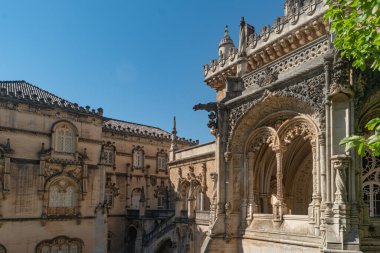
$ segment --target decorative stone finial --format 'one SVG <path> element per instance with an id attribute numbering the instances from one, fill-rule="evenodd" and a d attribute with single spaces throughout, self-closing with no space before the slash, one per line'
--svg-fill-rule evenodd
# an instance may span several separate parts
<path id="1" fill-rule="evenodd" d="M 225 27 L 225 31 L 224 35 L 219 44 L 219 48 L 218 46 L 219 51 L 219 55 L 220 57 L 223 56 L 224 58 L 228 57 L 229 52 L 230 48 L 234 48 L 235 47 L 233 41 L 229 35 L 229 29 L 227 24 Z"/>
<path id="2" fill-rule="evenodd" d="M 238 50 L 240 56 L 245 56 L 245 53 L 247 41 L 246 27 L 246 23 L 244 19 L 244 17 L 242 17 L 240 23 L 239 43 Z"/>

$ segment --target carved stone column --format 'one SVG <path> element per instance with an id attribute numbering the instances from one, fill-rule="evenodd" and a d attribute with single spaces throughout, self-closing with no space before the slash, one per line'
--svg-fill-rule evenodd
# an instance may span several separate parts
<path id="1" fill-rule="evenodd" d="M 88 167 L 87 163 L 84 163 L 83 166 L 83 175 L 82 184 L 83 190 L 83 194 L 84 196 L 87 192 L 88 184 Z"/>
<path id="2" fill-rule="evenodd" d="M 320 189 L 320 178 L 319 157 L 319 151 L 318 149 L 316 140 L 312 140 L 311 142 L 312 150 L 312 156 L 313 168 L 312 172 L 313 176 L 313 188 L 312 203 L 310 203 L 309 208 L 309 223 L 314 224 L 315 230 L 315 235 L 319 235 L 320 212 L 320 202 L 321 198 Z"/>
<path id="3" fill-rule="evenodd" d="M 320 155 L 319 159 L 320 173 L 320 185 L 321 193 L 322 207 L 323 209 L 326 201 L 326 168 L 325 166 L 326 162 L 326 158 L 325 154 L 326 150 L 326 144 L 325 133 L 323 132 L 319 137 L 319 153 Z"/>
<path id="4" fill-rule="evenodd" d="M 347 199 L 347 187 L 346 183 L 347 179 L 347 173 L 349 170 L 351 160 L 351 156 L 341 155 L 336 155 L 331 158 L 333 166 L 333 168 L 335 171 L 335 184 L 336 188 L 335 195 L 335 199 L 334 204 L 342 204 L 346 203 Z"/>
<path id="5" fill-rule="evenodd" d="M 248 182 L 247 187 L 248 197 L 247 214 L 246 218 L 248 223 L 252 220 L 252 214 L 258 210 L 255 210 L 255 193 L 256 195 L 255 187 L 256 187 L 255 183 L 254 168 L 253 169 L 254 161 L 254 154 L 253 152 L 249 152 L 246 157 L 247 161 L 246 160 L 247 172 L 247 180 Z"/>
<path id="6" fill-rule="evenodd" d="M 282 216 L 286 213 L 286 206 L 284 200 L 284 196 L 283 175 L 283 150 L 276 150 L 276 160 L 277 170 L 276 174 L 277 182 L 277 200 L 273 207 L 274 222 L 275 221 L 280 221 L 282 220 Z"/>
<path id="7" fill-rule="evenodd" d="M 217 198 L 216 193 L 217 195 L 217 188 L 218 174 L 216 173 L 212 173 L 211 172 L 210 177 L 213 183 L 213 187 L 212 196 L 210 207 L 210 219 L 209 224 L 211 225 L 215 222 L 216 216 L 217 202 Z"/>

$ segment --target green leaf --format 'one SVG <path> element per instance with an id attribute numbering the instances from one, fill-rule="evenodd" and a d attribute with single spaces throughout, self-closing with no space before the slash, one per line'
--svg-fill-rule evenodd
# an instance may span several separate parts
<path id="1" fill-rule="evenodd" d="M 360 143 L 358 147 L 358 155 L 363 156 L 365 155 L 364 144 L 365 143 Z"/>
<path id="2" fill-rule="evenodd" d="M 380 123 L 380 118 L 374 118 L 370 120 L 365 126 L 367 129 L 371 131 L 375 129 L 374 128 Z"/>
<path id="3" fill-rule="evenodd" d="M 364 140 L 365 139 L 361 136 L 355 135 L 350 136 L 346 137 L 340 141 L 339 145 L 344 145 L 350 142 L 354 142 L 356 143 Z"/>
<path id="4" fill-rule="evenodd" d="M 368 145 L 372 145 L 378 143 L 380 144 L 380 136 L 376 135 L 371 135 L 367 140 Z"/>

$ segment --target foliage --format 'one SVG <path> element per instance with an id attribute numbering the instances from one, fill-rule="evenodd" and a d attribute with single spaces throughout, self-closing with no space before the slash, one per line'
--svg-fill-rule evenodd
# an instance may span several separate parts
<path id="1" fill-rule="evenodd" d="M 358 149 L 358 153 L 360 156 L 364 156 L 366 151 L 371 151 L 372 155 L 376 156 L 380 156 L 380 118 L 375 118 L 371 120 L 366 124 L 365 128 L 371 131 L 373 131 L 373 134 L 367 138 L 363 136 L 355 135 L 349 136 L 343 139 L 339 144 L 340 145 L 345 145 L 345 151 L 347 152 L 353 148 L 357 148 Z"/>
<path id="2" fill-rule="evenodd" d="M 331 25 L 330 31 L 335 37 L 333 41 L 336 48 L 341 52 L 342 56 L 352 61 L 354 67 L 364 70 L 368 66 L 374 70 L 380 70 L 380 0 L 326 0 L 329 7 L 327 12 L 325 15 L 325 19 L 330 21 Z"/>

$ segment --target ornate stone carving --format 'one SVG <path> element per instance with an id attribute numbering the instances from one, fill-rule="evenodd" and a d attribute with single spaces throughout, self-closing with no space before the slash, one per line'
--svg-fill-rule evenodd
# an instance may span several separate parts
<path id="1" fill-rule="evenodd" d="M 217 108 L 217 103 L 213 102 L 212 103 L 202 104 L 200 103 L 194 106 L 193 109 L 193 110 L 197 111 L 198 110 L 205 110 L 210 113 L 209 114 L 208 117 L 209 117 L 209 121 L 207 125 L 210 129 L 211 134 L 216 135 L 217 131 L 217 112 L 218 106 Z"/>
<path id="2" fill-rule="evenodd" d="M 248 44 L 252 50 L 253 49 L 257 46 L 257 43 L 259 39 L 259 37 L 256 33 L 252 33 L 249 37 L 248 42 Z"/>
<path id="3" fill-rule="evenodd" d="M 279 62 L 269 66 L 265 69 L 260 70 L 254 72 L 243 79 L 243 84 L 245 88 L 251 87 L 258 88 L 263 85 L 258 85 L 259 80 L 265 78 L 268 69 L 270 69 L 272 73 L 276 73 L 278 77 L 278 75 L 282 73 L 286 72 L 298 66 L 316 58 L 326 53 L 329 49 L 329 45 L 327 40 L 323 40 L 313 44 L 309 46 L 303 50 L 290 55 L 285 58 Z M 283 47 L 285 52 L 289 46 L 288 42 L 284 41 L 280 41 L 282 49 Z M 269 84 L 272 82 L 267 83 L 265 84 Z"/>
<path id="4" fill-rule="evenodd" d="M 263 76 L 261 76 L 257 81 L 257 85 L 261 87 L 268 85 L 278 80 L 278 75 L 279 75 L 278 71 L 274 70 L 269 67 L 268 67 L 264 69 Z"/>
<path id="5" fill-rule="evenodd" d="M 312 132 L 307 124 L 303 122 L 300 122 L 296 125 L 295 125 L 286 132 L 283 139 L 283 142 L 285 145 L 290 144 L 293 139 L 298 136 L 304 136 L 305 139 L 311 140 L 313 137 L 314 133 Z"/>
<path id="6" fill-rule="evenodd" d="M 257 97 L 257 98 L 239 105 L 235 108 L 231 109 L 229 117 L 229 138 L 231 137 L 237 122 L 242 118 L 242 116 L 257 104 L 265 100 L 269 97 L 293 97 L 310 105 L 315 111 L 318 115 L 321 130 L 325 129 L 325 93 L 326 95 L 325 86 L 325 73 L 320 73 L 320 74 L 310 78 L 306 79 L 287 87 L 280 90 L 269 91 L 267 90 L 262 93 L 261 97 Z"/>
<path id="7" fill-rule="evenodd" d="M 265 42 L 269 39 L 270 33 L 270 29 L 269 25 L 265 26 L 264 26 L 261 31 L 261 35 L 260 35 L 263 41 Z"/>
<path id="8" fill-rule="evenodd" d="M 329 92 L 329 96 L 332 96 L 338 93 L 345 93 L 351 95 L 354 93 L 350 87 L 350 66 L 348 62 L 340 57 L 339 52 L 335 52 L 332 75 L 331 80 L 331 84 Z"/>
<path id="9" fill-rule="evenodd" d="M 280 33 L 282 32 L 284 25 L 284 17 L 278 17 L 274 23 L 273 26 L 275 33 L 279 34 Z"/>
<path id="10" fill-rule="evenodd" d="M 108 190 L 112 193 L 113 193 L 113 197 L 114 195 L 115 197 L 119 195 L 119 189 L 120 188 L 116 187 L 116 183 L 112 182 L 111 177 L 107 177 L 105 187 Z"/>
<path id="11" fill-rule="evenodd" d="M 257 136 L 252 140 L 248 146 L 247 151 L 250 152 L 254 152 L 258 151 L 263 144 L 269 144 L 273 143 L 273 136 L 268 132 L 263 132 L 262 134 Z"/>
<path id="12" fill-rule="evenodd" d="M 334 168 L 336 173 L 335 178 L 336 191 L 335 194 L 335 203 L 340 204 L 345 203 L 346 201 L 347 188 L 346 187 L 346 175 L 348 170 L 350 166 L 351 157 L 344 155 L 336 155 L 331 158 L 333 167 Z"/>

